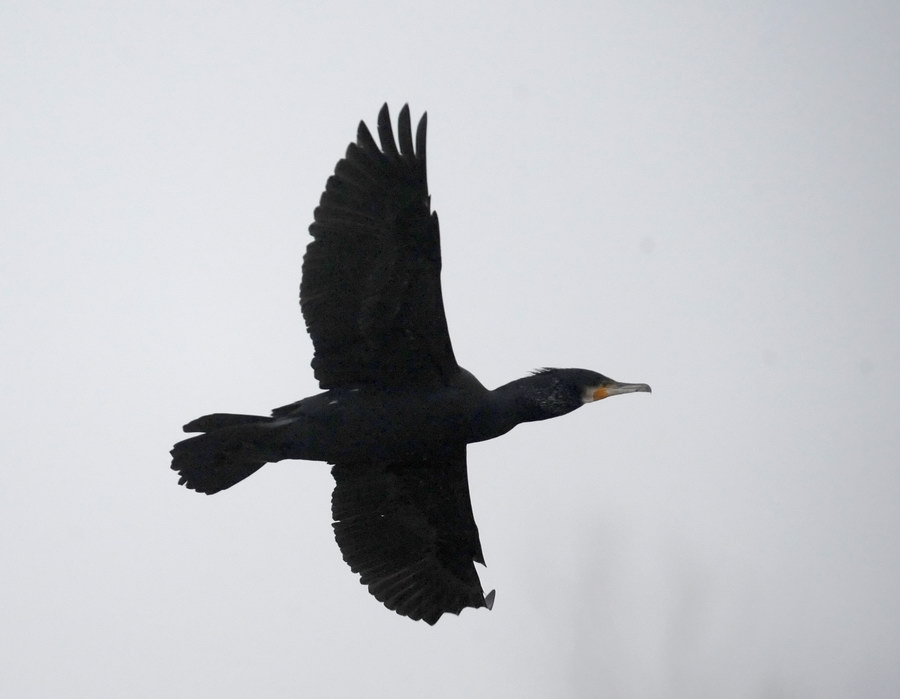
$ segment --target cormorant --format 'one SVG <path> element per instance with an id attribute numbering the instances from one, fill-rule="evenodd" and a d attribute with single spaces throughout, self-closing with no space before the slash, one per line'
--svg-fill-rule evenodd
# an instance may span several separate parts
<path id="1" fill-rule="evenodd" d="M 542 369 L 490 391 L 456 362 L 447 327 L 440 284 L 441 258 L 437 214 L 431 211 L 426 176 L 426 115 L 422 115 L 413 141 L 408 105 L 399 113 L 399 145 L 395 140 L 386 103 L 378 115 L 379 148 L 363 121 L 359 124 L 356 143 L 351 143 L 329 179 L 309 230 L 312 236 L 303 261 L 299 304 L 314 345 L 313 372 L 324 392 L 272 411 L 271 417 L 217 413 L 198 418 L 184 426 L 185 433 L 202 433 L 174 445 L 172 466 L 186 487 L 209 495 L 231 487 L 269 462 L 295 458 L 330 462 L 336 483 L 331 502 L 335 537 L 346 562 L 380 603 L 402 615 L 434 625 L 443 613 L 492 606 L 494 593 L 485 596 L 473 562 L 485 564 L 467 487 L 466 445 L 500 436 L 521 423 L 557 417 L 603 397 L 651 389 L 644 383 L 620 383 L 595 372 L 582 369 Z"/>

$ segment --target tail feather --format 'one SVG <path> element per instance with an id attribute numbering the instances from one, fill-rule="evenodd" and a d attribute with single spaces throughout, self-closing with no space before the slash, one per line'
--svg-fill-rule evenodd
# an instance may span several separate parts
<path id="1" fill-rule="evenodd" d="M 171 468 L 180 474 L 179 484 L 202 493 L 212 494 L 231 487 L 255 472 L 268 462 L 278 460 L 269 441 L 271 437 L 264 428 L 272 418 L 241 415 L 213 414 L 195 420 L 185 426 L 185 431 L 203 431 L 207 432 L 176 443 L 171 451 L 173 458 Z"/>
<path id="2" fill-rule="evenodd" d="M 183 431 L 187 433 L 202 432 L 209 432 L 223 428 L 246 424 L 271 422 L 272 418 L 253 415 L 222 413 L 215 413 L 198 418 L 190 422 L 183 426 Z"/>

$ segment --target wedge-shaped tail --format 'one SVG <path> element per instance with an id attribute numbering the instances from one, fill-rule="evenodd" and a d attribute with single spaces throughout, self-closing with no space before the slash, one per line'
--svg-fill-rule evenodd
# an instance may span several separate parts
<path id="1" fill-rule="evenodd" d="M 278 460 L 278 455 L 273 452 L 271 441 L 271 432 L 265 428 L 272 422 L 272 418 L 248 415 L 240 415 L 219 413 L 201 417 L 184 426 L 185 432 L 205 432 L 177 443 L 171 451 L 173 458 L 171 468 L 180 474 L 179 484 L 202 493 L 212 494 L 231 487 L 255 472 L 268 462 Z"/>

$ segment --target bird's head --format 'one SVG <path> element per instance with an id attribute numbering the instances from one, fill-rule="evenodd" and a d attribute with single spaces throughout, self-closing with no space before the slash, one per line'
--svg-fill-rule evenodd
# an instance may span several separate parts
<path id="1" fill-rule="evenodd" d="M 593 371 L 582 369 L 569 369 L 545 368 L 534 372 L 531 378 L 534 387 L 538 389 L 539 401 L 543 410 L 552 415 L 560 415 L 571 411 L 586 403 L 594 402 L 611 396 L 636 392 L 651 392 L 650 386 L 643 383 L 627 383 L 619 382 Z"/>

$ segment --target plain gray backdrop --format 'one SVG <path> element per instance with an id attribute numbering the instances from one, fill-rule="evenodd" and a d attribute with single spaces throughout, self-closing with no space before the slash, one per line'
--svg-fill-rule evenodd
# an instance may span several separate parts
<path id="1" fill-rule="evenodd" d="M 385 2 L 3 2 L 0 6 L 0 346 L 3 426 L 0 501 L 0 694 L 6 697 L 896 697 L 900 692 L 900 396 L 900 89 L 900 6 L 895 2 Z M 581 366 L 653 386 L 654 394 L 616 398 L 469 449 L 471 491 L 488 567 L 480 572 L 486 590 L 497 588 L 496 607 L 444 618 L 433 628 L 398 617 L 372 599 L 341 559 L 330 526 L 331 477 L 325 464 L 285 461 L 212 498 L 179 488 L 167 455 L 184 422 L 211 411 L 263 412 L 317 391 L 296 296 L 307 228 L 324 183 L 363 118 L 371 125 L 384 101 L 429 114 L 429 182 L 442 227 L 446 310 L 458 360 L 491 388 L 542 366 Z"/>

